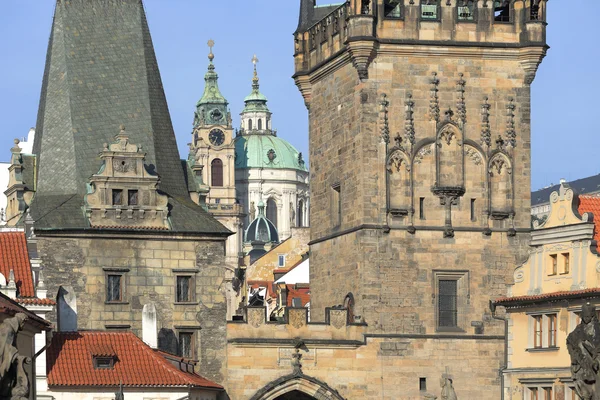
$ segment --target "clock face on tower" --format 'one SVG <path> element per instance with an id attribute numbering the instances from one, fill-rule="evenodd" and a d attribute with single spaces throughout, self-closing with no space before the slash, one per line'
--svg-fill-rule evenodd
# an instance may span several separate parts
<path id="1" fill-rule="evenodd" d="M 225 139 L 225 135 L 223 131 L 219 129 L 214 129 L 212 130 L 211 130 L 208 137 L 211 144 L 215 146 L 220 146 L 224 143 Z"/>

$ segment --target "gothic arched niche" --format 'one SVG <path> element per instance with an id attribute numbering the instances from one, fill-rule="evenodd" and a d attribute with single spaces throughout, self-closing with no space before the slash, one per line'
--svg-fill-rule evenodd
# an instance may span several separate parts
<path id="1" fill-rule="evenodd" d="M 461 198 L 459 212 L 455 213 L 452 220 L 459 225 L 472 225 L 473 223 L 482 224 L 484 219 L 482 216 L 488 208 L 487 201 L 487 193 L 486 160 L 483 152 L 473 145 L 465 144 L 464 149 L 465 158 L 464 179 L 465 194 Z"/>
<path id="2" fill-rule="evenodd" d="M 463 136 L 461 131 L 457 126 L 452 123 L 447 123 L 439 129 L 436 141 L 437 169 L 437 187 L 464 187 L 463 166 Z"/>
<path id="3" fill-rule="evenodd" d="M 419 183 L 414 185 L 413 192 L 413 202 L 415 210 L 415 220 L 430 220 L 435 219 L 434 212 L 438 213 L 437 217 L 439 218 L 439 199 L 432 194 L 431 189 L 435 182 L 436 167 L 435 166 L 434 150 L 435 144 L 430 142 L 422 146 L 417 150 L 413 159 L 412 169 L 413 177 L 413 181 Z M 420 223 L 415 222 L 416 226 Z"/>
<path id="4" fill-rule="evenodd" d="M 325 383 L 315 378 L 308 376 L 301 372 L 284 376 L 273 381 L 253 395 L 249 400 L 278 400 L 283 399 L 287 400 L 296 398 L 300 400 L 308 399 L 323 400 L 345 400 L 340 394 Z"/>
<path id="5" fill-rule="evenodd" d="M 395 149 L 389 154 L 386 166 L 388 177 L 388 185 L 389 207 L 391 212 L 402 210 L 407 212 L 410 207 L 410 171 L 411 169 L 408 156 L 404 152 L 399 149 Z"/>
<path id="6" fill-rule="evenodd" d="M 512 212 L 512 165 L 508 157 L 502 153 L 498 153 L 490 159 L 488 168 L 490 187 L 490 202 L 491 214 L 494 219 L 503 219 L 508 217 Z"/>

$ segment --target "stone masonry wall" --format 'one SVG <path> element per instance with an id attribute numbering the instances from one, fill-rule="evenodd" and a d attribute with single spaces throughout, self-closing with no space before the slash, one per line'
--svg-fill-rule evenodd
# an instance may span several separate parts
<path id="1" fill-rule="evenodd" d="M 226 306 L 223 290 L 225 256 L 224 241 L 164 236 L 87 236 L 51 237 L 38 234 L 38 249 L 44 270 L 44 276 L 49 298 L 56 298 L 60 286 L 71 287 L 76 295 L 78 322 L 78 329 L 104 330 L 108 327 L 121 325 L 129 326 L 136 335 L 142 338 L 142 309 L 145 304 L 154 301 L 158 315 L 159 347 L 170 352 L 176 352 L 178 332 L 183 329 L 194 333 L 197 349 L 195 354 L 199 360 L 198 369 L 203 376 L 221 382 L 225 377 Z M 188 273 L 195 277 L 195 290 L 193 302 L 184 304 L 175 304 L 176 275 Z M 106 273 L 123 273 L 123 303 L 106 303 Z M 56 313 L 50 313 L 47 319 L 56 323 Z"/>

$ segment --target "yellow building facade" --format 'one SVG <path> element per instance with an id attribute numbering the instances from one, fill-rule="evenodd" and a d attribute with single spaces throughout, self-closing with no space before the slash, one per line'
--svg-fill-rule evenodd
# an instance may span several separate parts
<path id="1" fill-rule="evenodd" d="M 498 319 L 503 307 L 508 328 L 506 367 L 503 372 L 504 390 L 504 399 L 543 400 L 578 399 L 573 389 L 570 367 L 570 357 L 566 347 L 567 336 L 578 324 L 582 305 L 587 302 L 600 305 L 600 258 L 596 249 L 600 221 L 594 222 L 594 211 L 600 211 L 600 197 L 578 196 L 565 184 L 561 184 L 560 189 L 550 195 L 551 210 L 547 221 L 542 225 L 533 226 L 529 259 L 515 270 L 514 283 L 510 286 L 508 296 L 492 302 L 492 310 Z"/>

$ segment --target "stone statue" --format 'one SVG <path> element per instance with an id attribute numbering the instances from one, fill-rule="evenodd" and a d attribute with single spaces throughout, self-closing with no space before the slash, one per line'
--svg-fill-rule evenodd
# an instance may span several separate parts
<path id="1" fill-rule="evenodd" d="M 292 227 L 296 227 L 296 217 L 295 208 L 293 203 L 290 203 L 290 226 Z"/>
<path id="2" fill-rule="evenodd" d="M 250 222 L 254 221 L 254 220 L 256 216 L 256 212 L 255 203 L 253 202 L 251 202 L 249 211 L 250 217 Z"/>
<path id="3" fill-rule="evenodd" d="M 571 371 L 576 393 L 582 400 L 600 400 L 600 381 L 598 378 L 598 372 L 600 368 L 599 358 L 600 340 L 600 324 L 597 318 L 595 306 L 587 302 L 582 308 L 580 324 L 567 336 L 567 348 L 571 358 Z"/>
<path id="4" fill-rule="evenodd" d="M 23 329 L 27 316 L 22 313 L 18 313 L 14 317 L 5 319 L 0 326 L 0 398 L 8 398 L 12 400 L 24 400 L 29 398 L 29 380 L 25 369 L 25 365 L 30 364 L 32 360 L 28 357 L 19 355 L 16 345 L 16 341 L 18 332 Z"/>
<path id="5" fill-rule="evenodd" d="M 442 385 L 441 398 L 443 400 L 457 400 L 457 397 L 455 391 L 453 387 L 452 379 L 448 378 L 449 377 L 444 377 L 442 380 L 441 387 Z"/>

